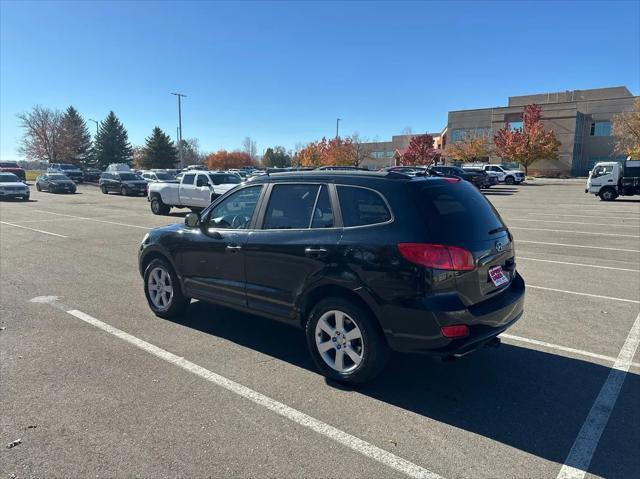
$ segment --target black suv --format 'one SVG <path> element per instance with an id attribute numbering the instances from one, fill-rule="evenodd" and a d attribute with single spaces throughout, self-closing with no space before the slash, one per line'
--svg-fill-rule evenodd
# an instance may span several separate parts
<path id="1" fill-rule="evenodd" d="M 484 188 L 490 186 L 487 174 L 483 172 L 467 171 L 459 167 L 453 166 L 435 166 L 431 169 L 443 175 L 454 177 L 458 177 L 471 183 L 478 188 Z"/>
<path id="2" fill-rule="evenodd" d="M 144 179 L 132 172 L 103 172 L 99 180 L 99 185 L 102 193 L 106 194 L 111 191 L 119 192 L 122 196 L 135 195 L 147 195 L 147 183 Z"/>
<path id="3" fill-rule="evenodd" d="M 430 353 L 446 357 L 463 355 L 486 345 L 499 345 L 498 335 L 519 319 L 523 311 L 525 285 L 516 268 L 512 236 L 494 208 L 475 187 L 457 178 L 415 177 L 393 172 L 333 172 L 311 171 L 260 176 L 225 193 L 200 214 L 190 213 L 182 223 L 154 229 L 144 238 L 139 251 L 139 269 L 144 278 L 144 290 L 151 310 L 160 317 L 176 317 L 183 313 L 193 298 L 289 322 L 305 329 L 308 346 L 316 365 L 326 376 L 339 381 L 356 383 L 370 380 L 383 369 L 389 350 Z"/>

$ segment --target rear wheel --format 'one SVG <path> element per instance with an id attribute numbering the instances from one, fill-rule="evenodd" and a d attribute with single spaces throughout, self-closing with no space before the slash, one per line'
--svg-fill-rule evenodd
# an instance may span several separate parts
<path id="1" fill-rule="evenodd" d="M 163 203 L 159 197 L 155 196 L 151 200 L 150 205 L 152 213 L 156 215 L 167 215 L 170 211 L 170 206 Z"/>
<path id="2" fill-rule="evenodd" d="M 122 196 L 128 196 L 128 191 L 126 187 L 124 186 L 122 186 L 120 192 Z"/>
<path id="3" fill-rule="evenodd" d="M 152 311 L 158 316 L 164 318 L 173 318 L 184 312 L 190 302 L 190 298 L 185 297 L 182 292 L 178 278 L 173 269 L 165 259 L 153 259 L 145 270 L 144 279 L 145 296 Z"/>
<path id="4" fill-rule="evenodd" d="M 36 189 L 39 193 L 41 190 L 41 188 L 39 183 L 36 183 Z"/>
<path id="5" fill-rule="evenodd" d="M 513 185 L 515 182 L 515 180 L 513 176 L 507 176 L 505 179 L 505 184 L 509 185 Z"/>
<path id="6" fill-rule="evenodd" d="M 389 350 L 379 326 L 369 312 L 352 301 L 338 297 L 321 300 L 314 308 L 306 325 L 307 344 L 314 362 L 323 375 L 336 381 L 355 384 L 369 381 L 378 375 L 384 368 L 388 359 Z"/>
<path id="7" fill-rule="evenodd" d="M 618 196 L 617 192 L 612 188 L 608 187 L 603 189 L 602 189 L 599 194 L 600 199 L 603 201 L 611 201 L 615 200 Z"/>

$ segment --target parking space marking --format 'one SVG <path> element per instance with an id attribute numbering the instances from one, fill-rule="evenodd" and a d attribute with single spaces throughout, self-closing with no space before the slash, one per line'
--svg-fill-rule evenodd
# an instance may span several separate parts
<path id="1" fill-rule="evenodd" d="M 401 473 L 413 478 L 432 479 L 444 479 L 437 474 L 363 440 L 271 398 L 165 350 L 99 320 L 81 311 L 72 309 L 68 310 L 62 305 L 57 302 L 57 297 L 53 296 L 32 298 L 31 302 L 51 305 L 61 309 L 68 314 L 172 364 L 183 369 L 279 415 L 311 430 Z"/>
<path id="2" fill-rule="evenodd" d="M 82 217 L 73 215 L 58 213 L 42 210 L 37 210 L 37 209 L 33 211 L 44 213 L 66 217 L 96 222 L 116 225 L 129 227 L 147 230 L 153 229 L 150 227 L 146 227 L 142 226 L 104 220 L 94 218 Z"/>
<path id="3" fill-rule="evenodd" d="M 581 479 L 585 476 L 606 425 L 619 395 L 637 349 L 640 342 L 640 313 L 636 319 L 615 362 L 592 407 L 557 477 L 559 479 Z"/>
<path id="4" fill-rule="evenodd" d="M 539 259 L 537 258 L 525 257 L 518 255 L 516 260 L 522 260 L 542 262 L 549 263 L 561 264 L 575 266 L 589 267 L 593 268 L 615 270 L 619 271 L 636 272 L 640 272 L 640 269 L 634 269 L 614 267 L 597 265 L 578 263 L 560 261 Z"/>
<path id="5" fill-rule="evenodd" d="M 588 246 L 584 245 L 566 244 L 562 243 L 546 242 L 515 239 L 516 243 L 525 243 L 547 245 L 558 246 L 580 248 L 596 249 L 603 250 L 616 251 L 627 252 L 640 253 L 640 250 L 634 249 L 613 248 L 609 247 Z"/>
<path id="6" fill-rule="evenodd" d="M 600 299 L 604 299 L 632 303 L 636 304 L 640 304 L 640 300 L 636 300 L 630 299 L 613 297 L 593 294 L 587 293 L 564 290 L 533 285 L 527 284 L 526 288 L 542 290 L 576 295 L 591 297 Z"/>
<path id="7" fill-rule="evenodd" d="M 500 337 L 509 340 L 543 347 L 544 348 L 561 351 L 576 355 L 602 360 L 613 364 L 616 362 L 617 358 L 587 351 L 568 347 L 556 344 L 509 334 L 504 332 Z M 640 368 L 640 363 L 632 362 L 631 367 Z"/>
<path id="8" fill-rule="evenodd" d="M 628 238 L 640 238 L 640 235 L 618 234 L 608 233 L 588 232 L 584 231 L 564 230 L 541 228 L 517 227 L 509 227 L 509 229 L 518 230 L 542 231 L 553 232 L 569 233 L 576 234 L 583 234 L 601 236 L 623 237 Z"/>
<path id="9" fill-rule="evenodd" d="M 602 216 L 594 215 L 589 215 L 557 214 L 543 213 L 527 212 L 523 211 L 530 208 L 515 208 L 501 207 L 500 210 L 511 210 L 520 212 L 528 215 L 537 216 L 567 217 L 590 218 L 595 218 L 602 219 Z M 607 218 L 613 219 L 630 220 L 640 220 L 640 216 L 636 217 L 616 216 L 612 216 L 607 213 Z"/>
<path id="10" fill-rule="evenodd" d="M 58 237 L 64 238 L 68 238 L 68 236 L 42 230 L 19 225 L 16 224 L 3 221 L 0 221 L 1 224 L 3 224 L 11 226 L 28 230 L 45 234 Z"/>
<path id="11" fill-rule="evenodd" d="M 509 218 L 507 222 L 517 221 L 550 223 L 569 224 L 584 225 L 605 226 L 612 227 L 610 226 L 620 227 L 640 229 L 640 225 L 617 224 L 605 223 L 578 222 L 565 221 L 549 220 L 534 219 L 514 218 Z"/>

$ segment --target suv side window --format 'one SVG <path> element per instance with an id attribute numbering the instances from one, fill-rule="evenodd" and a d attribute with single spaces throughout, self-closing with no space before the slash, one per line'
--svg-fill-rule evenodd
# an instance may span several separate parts
<path id="1" fill-rule="evenodd" d="M 236 191 L 212 208 L 208 215 L 207 226 L 211 228 L 232 229 L 246 229 L 249 225 L 253 216 L 262 189 L 262 185 L 252 186 Z"/>
<path id="2" fill-rule="evenodd" d="M 263 225 L 263 229 L 305 229 L 309 228 L 312 222 L 312 214 L 318 195 L 319 185 L 315 184 L 275 184 L 272 189 L 267 209 L 264 218 Z"/>
<path id="3" fill-rule="evenodd" d="M 335 226 L 334 216 L 329 195 L 327 186 L 323 184 L 317 197 L 313 211 L 313 216 L 310 228 L 331 228 Z"/>
<path id="4" fill-rule="evenodd" d="M 377 192 L 366 188 L 346 186 L 337 186 L 340 207 L 343 219 L 343 223 L 345 227 L 377 224 L 386 222 L 391 219 L 391 214 L 383 197 Z"/>
<path id="5" fill-rule="evenodd" d="M 187 185 L 193 185 L 194 179 L 196 175 L 192 173 L 188 173 L 190 174 L 185 174 L 182 181 L 182 184 Z"/>
<path id="6" fill-rule="evenodd" d="M 109 173 L 105 173 L 107 172 L 103 173 L 102 172 L 101 178 L 105 180 L 111 179 L 112 175 Z"/>

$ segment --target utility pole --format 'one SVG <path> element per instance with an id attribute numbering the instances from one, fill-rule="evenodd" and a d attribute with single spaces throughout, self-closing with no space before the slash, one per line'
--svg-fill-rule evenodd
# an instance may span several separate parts
<path id="1" fill-rule="evenodd" d="M 339 138 L 339 123 L 341 120 L 342 119 L 338 118 L 336 120 L 336 139 Z"/>
<path id="2" fill-rule="evenodd" d="M 98 130 L 99 122 L 95 120 L 91 119 L 87 120 L 93 122 L 96 124 L 96 137 L 98 133 Z"/>
<path id="3" fill-rule="evenodd" d="M 187 96 L 181 93 L 170 93 L 176 96 L 178 100 L 178 118 L 179 122 L 178 131 L 178 139 L 179 159 L 181 168 L 184 168 L 184 164 L 182 142 L 183 137 L 182 133 L 181 114 L 181 98 Z"/>

